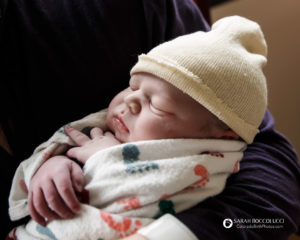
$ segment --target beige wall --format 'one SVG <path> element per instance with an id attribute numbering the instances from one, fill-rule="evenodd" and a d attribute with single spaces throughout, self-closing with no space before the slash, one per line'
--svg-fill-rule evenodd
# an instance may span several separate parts
<path id="1" fill-rule="evenodd" d="M 290 140 L 300 155 L 300 0 L 236 0 L 214 7 L 211 12 L 212 22 L 225 16 L 234 15 L 240 15 L 251 19 L 258 22 L 261 26 L 264 32 L 268 45 L 269 50 L 268 59 L 268 64 L 265 70 L 268 82 L 269 96 L 269 108 L 275 119 L 275 125 L 276 129 L 283 133 Z"/>
<path id="2" fill-rule="evenodd" d="M 225 16 L 234 15 L 240 15 L 257 21 L 261 26 L 264 32 L 268 45 L 269 50 L 268 59 L 268 64 L 265 70 L 268 82 L 269 96 L 269 108 L 275 119 L 275 127 L 286 136 L 292 143 L 300 155 L 300 13 L 300 0 L 237 0 L 214 7 L 211 12 L 212 22 Z M 300 237 L 293 235 L 288 240 L 300 240 Z"/>

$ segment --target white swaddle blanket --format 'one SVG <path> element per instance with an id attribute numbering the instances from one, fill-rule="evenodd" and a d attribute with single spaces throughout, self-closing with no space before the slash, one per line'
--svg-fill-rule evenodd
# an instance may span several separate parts
<path id="1" fill-rule="evenodd" d="M 156 218 L 166 213 L 174 214 L 192 207 L 201 201 L 222 191 L 229 175 L 238 171 L 239 162 L 242 158 L 245 147 L 245 143 L 238 141 L 203 139 L 166 139 L 135 142 L 114 146 L 97 152 L 87 161 L 84 167 L 85 180 L 86 184 L 82 196 L 81 210 L 75 218 L 66 220 L 55 220 L 48 223 L 46 227 L 41 226 L 31 219 L 28 224 L 17 227 L 10 234 L 10 238 L 23 240 L 30 239 L 49 239 L 53 240 L 60 239 L 64 240 L 81 239 L 118 239 L 133 234 L 140 228 L 150 223 Z M 12 219 L 18 219 L 28 215 L 27 194 L 20 186 L 25 182 L 27 186 L 36 170 L 49 156 L 63 152 L 66 148 L 66 144 L 73 145 L 67 137 L 60 129 L 51 139 L 37 148 L 32 157 L 22 163 L 19 167 L 15 175 L 9 200 L 10 206 L 9 212 Z M 105 111 L 101 111 L 71 124 L 74 128 L 81 129 L 88 126 L 98 126 L 103 128 L 105 124 Z"/>

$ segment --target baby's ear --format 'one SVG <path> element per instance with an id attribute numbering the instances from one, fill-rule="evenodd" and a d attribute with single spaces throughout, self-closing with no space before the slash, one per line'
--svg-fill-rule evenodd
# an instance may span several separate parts
<path id="1" fill-rule="evenodd" d="M 220 131 L 216 134 L 216 138 L 219 139 L 239 139 L 239 135 L 236 134 L 233 130 L 229 129 L 230 130 L 224 130 Z"/>

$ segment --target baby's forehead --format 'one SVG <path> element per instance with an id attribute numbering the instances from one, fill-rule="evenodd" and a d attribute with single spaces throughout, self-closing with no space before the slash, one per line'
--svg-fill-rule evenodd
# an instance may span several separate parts
<path id="1" fill-rule="evenodd" d="M 189 104 L 192 102 L 197 102 L 191 96 L 187 94 L 183 91 L 175 86 L 167 80 L 149 73 L 136 73 L 134 74 L 133 74 L 129 82 L 131 87 L 136 88 L 134 87 L 138 88 L 141 86 L 145 87 L 148 89 L 150 89 L 156 93 L 156 94 L 161 95 L 173 102 L 177 103 L 181 102 Z M 202 106 L 198 101 L 196 105 Z"/>
<path id="2" fill-rule="evenodd" d="M 164 84 L 165 85 L 171 88 L 174 87 L 173 84 L 170 83 L 166 80 L 162 78 L 157 76 L 154 74 L 143 72 L 139 72 L 141 73 L 136 73 L 132 75 L 129 81 L 129 85 L 135 85 L 139 86 L 142 82 L 150 82 L 155 84 L 156 83 Z M 159 86 L 161 86 L 160 84 Z"/>
<path id="3" fill-rule="evenodd" d="M 136 73 L 132 75 L 129 81 L 130 86 L 131 85 L 135 84 L 133 85 L 140 85 L 141 82 L 145 81 L 156 80 L 160 80 L 164 81 L 165 80 L 161 79 L 158 77 L 154 75 L 149 73 L 142 72 L 140 73 Z"/>

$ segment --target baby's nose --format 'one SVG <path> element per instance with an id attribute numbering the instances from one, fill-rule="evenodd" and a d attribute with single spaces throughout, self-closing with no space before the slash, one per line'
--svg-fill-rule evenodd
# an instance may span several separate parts
<path id="1" fill-rule="evenodd" d="M 130 102 L 128 105 L 129 109 L 132 114 L 139 114 L 141 110 L 141 105 L 137 102 Z"/>
<path id="2" fill-rule="evenodd" d="M 124 101 L 127 106 L 132 114 L 136 114 L 140 113 L 142 106 L 141 108 L 141 103 L 137 93 L 133 93 L 128 95 L 124 98 Z"/>

